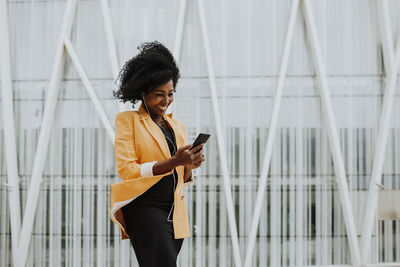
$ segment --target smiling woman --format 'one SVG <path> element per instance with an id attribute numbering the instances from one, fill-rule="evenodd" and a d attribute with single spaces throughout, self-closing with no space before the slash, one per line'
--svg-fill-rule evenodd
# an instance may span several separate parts
<path id="1" fill-rule="evenodd" d="M 147 110 L 151 116 L 153 120 L 158 124 L 162 121 L 162 115 L 164 115 L 168 107 L 174 100 L 174 86 L 172 80 L 166 83 L 159 86 L 152 91 L 145 95 L 143 93 L 143 102 Z"/>
<path id="2" fill-rule="evenodd" d="M 118 113 L 116 119 L 115 156 L 117 170 L 123 181 L 111 185 L 111 199 L 110 214 L 111 218 L 121 229 L 122 239 L 129 238 L 133 247 L 140 266 L 176 266 L 176 261 L 184 238 L 189 236 L 189 224 L 184 199 L 183 184 L 192 182 L 192 169 L 198 168 L 204 160 L 203 145 L 199 145 L 196 149 L 190 150 L 193 145 L 187 145 L 187 137 L 184 124 L 170 115 L 165 114 L 168 107 L 174 100 L 175 87 L 179 78 L 179 70 L 170 51 L 164 46 L 156 41 L 139 46 L 140 53 L 127 62 L 120 73 L 118 90 L 114 92 L 114 96 L 124 102 L 129 101 L 134 105 L 137 101 L 141 100 L 142 104 L 137 111 L 127 111 Z"/>

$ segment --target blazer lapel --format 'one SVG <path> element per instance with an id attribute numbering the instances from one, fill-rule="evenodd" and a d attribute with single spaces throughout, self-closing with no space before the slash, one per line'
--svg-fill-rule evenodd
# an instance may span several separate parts
<path id="1" fill-rule="evenodd" d="M 140 107 L 139 106 L 138 112 L 148 132 L 151 134 L 158 144 L 166 159 L 170 158 L 171 156 L 168 146 L 168 145 L 162 132 L 156 124 L 151 118 L 150 116 L 145 109 L 142 103 Z"/>

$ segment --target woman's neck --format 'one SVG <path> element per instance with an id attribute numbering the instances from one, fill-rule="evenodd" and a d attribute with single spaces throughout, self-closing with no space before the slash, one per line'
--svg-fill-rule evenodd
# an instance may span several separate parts
<path id="1" fill-rule="evenodd" d="M 150 114 L 151 119 L 157 124 L 158 123 L 162 121 L 162 116 L 160 115 L 156 115 Z"/>

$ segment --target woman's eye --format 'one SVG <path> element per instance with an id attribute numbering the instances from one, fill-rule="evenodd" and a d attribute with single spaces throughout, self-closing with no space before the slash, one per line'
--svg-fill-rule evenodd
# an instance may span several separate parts
<path id="1" fill-rule="evenodd" d="M 171 94 L 170 92 L 169 96 L 173 96 L 172 92 Z"/>

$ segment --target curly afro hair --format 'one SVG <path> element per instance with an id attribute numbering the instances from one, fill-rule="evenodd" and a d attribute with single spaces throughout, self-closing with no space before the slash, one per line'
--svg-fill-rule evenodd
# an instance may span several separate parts
<path id="1" fill-rule="evenodd" d="M 142 95 L 150 92 L 159 86 L 171 80 L 173 81 L 174 90 L 175 90 L 180 74 L 178 67 L 170 51 L 162 44 L 156 41 L 152 42 L 147 42 L 142 44 L 138 47 L 139 53 L 131 59 L 127 61 L 121 70 L 117 79 L 118 90 L 113 91 L 113 96 L 125 103 L 128 101 L 134 105 L 138 100 L 141 100 Z"/>

